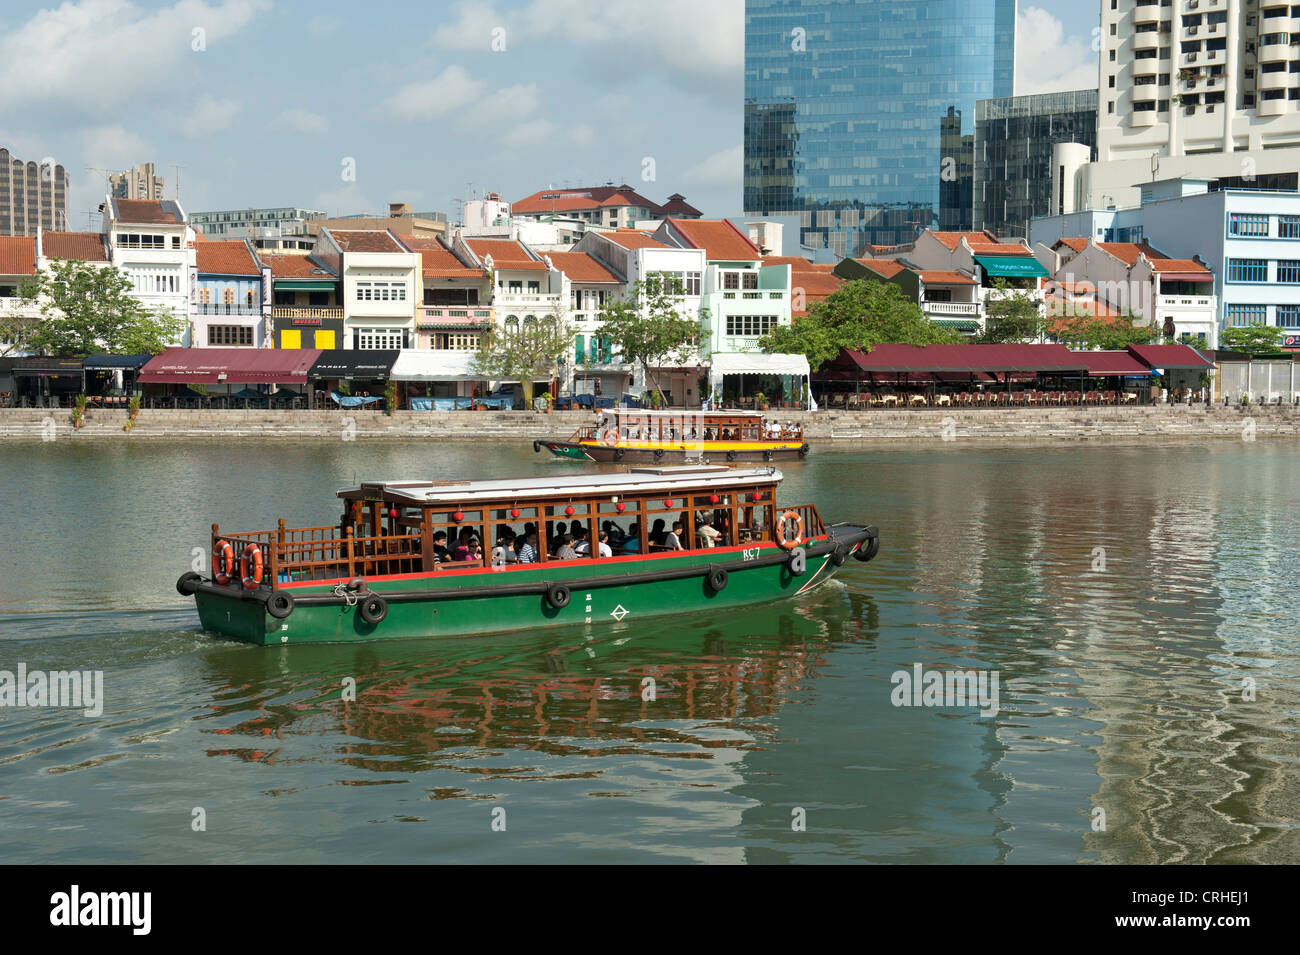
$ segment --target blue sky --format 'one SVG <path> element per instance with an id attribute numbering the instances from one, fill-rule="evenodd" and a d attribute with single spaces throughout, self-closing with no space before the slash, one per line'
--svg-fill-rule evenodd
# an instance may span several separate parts
<path id="1" fill-rule="evenodd" d="M 291 204 L 347 213 L 380 209 L 392 199 L 455 216 L 455 201 L 491 189 L 512 200 L 549 186 L 627 181 L 656 202 L 680 191 L 709 216 L 739 213 L 744 0 L 502 0 L 358 3 L 354 0 L 166 0 L 76 0 L 55 6 L 6 0 L 0 11 L 0 141 L 22 159 L 56 158 L 72 175 L 71 229 L 84 229 L 104 190 L 101 169 L 118 171 L 142 161 L 155 161 L 172 197 L 179 163 L 181 202 L 191 211 Z M 1046 0 L 1021 6 L 1016 93 L 1096 86 L 1096 56 L 1090 49 L 1097 5 Z M 653 160 L 653 181 L 642 180 L 647 158 Z M 356 179 L 344 180 L 351 159 Z"/>

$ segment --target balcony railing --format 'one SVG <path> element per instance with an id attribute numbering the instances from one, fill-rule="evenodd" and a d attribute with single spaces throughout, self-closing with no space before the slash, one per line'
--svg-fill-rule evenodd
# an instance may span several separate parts
<path id="1" fill-rule="evenodd" d="M 343 319 L 344 310 L 340 307 L 312 307 L 278 306 L 271 309 L 271 318 L 288 318 Z"/>
<path id="2" fill-rule="evenodd" d="M 239 303 L 200 303 L 195 306 L 197 313 L 204 315 L 217 315 L 255 317 L 261 315 L 261 305 L 251 305 Z"/>
<path id="3" fill-rule="evenodd" d="M 978 314 L 978 303 L 930 301 L 925 301 L 922 306 L 924 312 L 928 314 L 974 316 Z"/>
<path id="4" fill-rule="evenodd" d="M 492 322 L 492 309 L 487 307 L 473 306 L 420 306 L 418 321 L 426 324 L 447 326 L 454 325 L 462 327 L 471 326 L 490 326 Z"/>
<path id="5" fill-rule="evenodd" d="M 510 308 L 539 307 L 548 309 L 561 303 L 561 295 L 557 293 L 515 292 L 498 289 L 493 301 L 493 307 L 499 310 Z"/>

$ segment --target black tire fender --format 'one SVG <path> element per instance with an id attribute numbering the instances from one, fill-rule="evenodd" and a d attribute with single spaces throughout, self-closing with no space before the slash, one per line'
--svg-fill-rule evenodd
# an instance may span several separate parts
<path id="1" fill-rule="evenodd" d="M 773 452 L 770 450 L 765 450 L 763 453 L 763 461 L 771 461 L 773 458 Z"/>
<path id="2" fill-rule="evenodd" d="M 737 457 L 735 450 L 730 450 L 726 452 L 726 459 L 730 462 L 734 462 Z"/>
<path id="3" fill-rule="evenodd" d="M 801 547 L 796 547 L 789 553 L 788 566 L 790 571 L 793 576 L 798 577 L 803 576 L 807 568 L 807 558 L 806 551 Z"/>
<path id="4" fill-rule="evenodd" d="M 845 547 L 841 544 L 837 544 L 830 553 L 829 557 L 832 563 L 836 566 L 842 566 L 845 562 L 847 557 Z"/>
<path id="5" fill-rule="evenodd" d="M 800 459 L 806 458 L 810 450 L 810 446 L 808 443 L 804 443 L 801 447 L 798 452 Z"/>
<path id="6" fill-rule="evenodd" d="M 295 604 L 293 595 L 284 591 L 277 591 L 271 595 L 266 604 L 267 612 L 276 619 L 285 619 L 293 612 Z"/>
<path id="7" fill-rule="evenodd" d="M 869 561 L 875 557 L 879 549 L 879 536 L 877 535 L 869 538 L 854 554 L 855 559 L 864 562 Z"/>
<path id="8" fill-rule="evenodd" d="M 385 619 L 387 612 L 387 603 L 384 598 L 376 594 L 371 594 L 358 601 L 358 613 L 362 620 L 371 626 L 376 625 Z"/>
<path id="9" fill-rule="evenodd" d="M 621 448 L 615 448 L 613 455 L 614 460 L 617 461 L 622 460 L 625 454 L 625 449 Z"/>
<path id="10" fill-rule="evenodd" d="M 656 463 L 657 463 L 663 459 L 665 451 L 661 448 L 654 450 L 654 459 Z"/>
<path id="11" fill-rule="evenodd" d="M 200 574 L 193 572 L 187 572 L 179 577 L 176 583 L 176 588 L 178 593 L 183 596 L 189 596 L 196 592 L 198 585 L 203 579 Z"/>
<path id="12" fill-rule="evenodd" d="M 547 586 L 545 595 L 548 603 L 555 609 L 562 609 L 570 603 L 571 599 L 571 592 L 569 587 L 560 583 L 552 583 Z"/>
<path id="13" fill-rule="evenodd" d="M 720 567 L 715 567 L 710 570 L 706 576 L 706 582 L 709 588 L 715 593 L 720 592 L 725 588 L 728 582 L 728 574 L 726 570 Z"/>

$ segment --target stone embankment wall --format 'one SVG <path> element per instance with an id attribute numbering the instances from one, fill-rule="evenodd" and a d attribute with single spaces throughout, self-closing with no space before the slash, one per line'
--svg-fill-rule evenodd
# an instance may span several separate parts
<path id="1" fill-rule="evenodd" d="M 840 446 L 874 442 L 968 440 L 1102 439 L 1300 436 L 1300 408 L 1291 405 L 1232 407 L 1198 405 L 1137 407 L 957 409 L 773 412 L 772 417 L 803 422 L 808 440 Z M 398 412 L 392 416 L 366 411 L 250 411 L 142 410 L 131 433 L 124 432 L 126 411 L 89 410 L 83 428 L 74 432 L 67 409 L 0 409 L 0 438 L 96 440 L 152 440 L 162 438 L 278 438 L 487 440 L 565 437 L 593 420 L 590 412 Z"/>

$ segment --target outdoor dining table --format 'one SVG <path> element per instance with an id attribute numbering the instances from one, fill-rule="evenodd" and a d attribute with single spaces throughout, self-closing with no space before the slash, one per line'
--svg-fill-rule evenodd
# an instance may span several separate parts
<path id="1" fill-rule="evenodd" d="M 909 405 L 922 405 L 926 404 L 926 398 L 921 395 L 911 395 L 908 400 Z"/>
<path id="2" fill-rule="evenodd" d="M 936 396 L 935 405 L 946 406 L 951 404 L 951 399 L 949 395 L 945 394 L 940 394 Z"/>
<path id="3" fill-rule="evenodd" d="M 885 405 L 893 405 L 899 403 L 901 399 L 896 395 L 881 395 L 879 401 Z"/>

